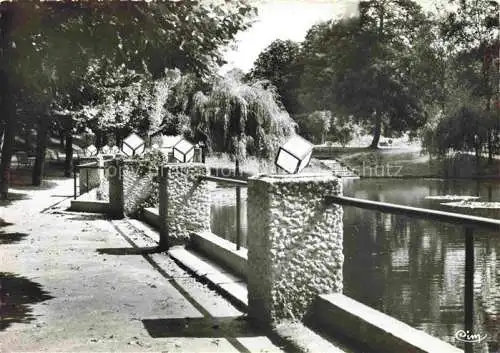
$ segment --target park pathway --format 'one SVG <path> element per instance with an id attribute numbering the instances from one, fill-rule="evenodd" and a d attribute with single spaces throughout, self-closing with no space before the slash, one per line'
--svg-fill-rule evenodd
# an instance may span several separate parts
<path id="1" fill-rule="evenodd" d="M 109 220 L 100 215 L 71 213 L 66 211 L 72 191 L 72 179 L 50 179 L 41 189 L 29 188 L 12 189 L 12 200 L 9 204 L 0 204 L 0 352 L 28 351 L 33 352 L 105 352 L 282 352 L 266 335 L 249 326 L 243 314 L 222 297 L 191 276 L 166 255 L 152 252 L 153 242 L 140 232 L 127 220 Z"/>

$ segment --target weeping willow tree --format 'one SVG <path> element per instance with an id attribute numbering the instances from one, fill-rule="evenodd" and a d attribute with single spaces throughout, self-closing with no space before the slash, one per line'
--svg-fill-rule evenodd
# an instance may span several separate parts
<path id="1" fill-rule="evenodd" d="M 204 140 L 210 151 L 219 152 L 227 152 L 242 158 L 252 155 L 264 158 L 273 158 L 279 145 L 288 137 L 295 133 L 296 124 L 290 117 L 287 112 L 278 105 L 276 90 L 272 87 L 264 87 L 266 83 L 259 81 L 251 83 L 244 83 L 234 78 L 230 77 L 217 80 L 208 96 L 199 91 L 194 95 L 191 110 L 191 126 L 194 133 L 197 138 Z"/>

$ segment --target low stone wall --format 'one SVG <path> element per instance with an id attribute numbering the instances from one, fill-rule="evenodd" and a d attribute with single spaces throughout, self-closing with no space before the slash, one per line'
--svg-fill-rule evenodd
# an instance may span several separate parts
<path id="1" fill-rule="evenodd" d="M 209 175 L 209 169 L 205 164 L 197 163 L 182 164 L 178 163 L 173 163 L 162 167 L 160 173 L 159 197 L 160 201 L 159 209 L 160 227 L 161 236 L 160 239 L 160 246 L 165 248 L 173 245 L 186 244 L 189 240 L 190 236 L 190 232 L 197 232 L 210 231 L 210 188 L 208 182 L 204 180 L 200 180 L 201 177 Z"/>
<path id="2" fill-rule="evenodd" d="M 316 174 L 314 175 L 278 175 L 250 178 L 248 185 L 248 266 L 248 282 L 249 316 L 266 324 L 285 319 L 300 320 L 307 312 L 314 298 L 319 294 L 342 292 L 343 240 L 342 208 L 338 205 L 326 205 L 324 199 L 324 195 L 342 195 L 342 183 L 340 179 L 328 174 Z"/>
<path id="3" fill-rule="evenodd" d="M 139 211 L 141 204 L 149 198 L 153 189 L 153 180 L 157 174 L 157 171 L 141 172 L 138 168 L 138 163 L 131 161 L 124 161 L 122 167 L 121 173 L 123 180 L 124 208 L 125 215 L 131 215 Z"/>

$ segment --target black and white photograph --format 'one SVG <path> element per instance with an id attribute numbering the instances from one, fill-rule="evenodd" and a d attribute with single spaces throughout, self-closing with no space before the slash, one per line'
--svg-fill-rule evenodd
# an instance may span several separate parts
<path id="1" fill-rule="evenodd" d="M 0 0 L 0 353 L 90 353 L 94 352 L 219 353 L 500 353 L 500 0 Z"/>

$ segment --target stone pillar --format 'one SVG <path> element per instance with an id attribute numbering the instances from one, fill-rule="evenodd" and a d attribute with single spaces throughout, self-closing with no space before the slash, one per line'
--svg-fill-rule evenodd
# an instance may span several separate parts
<path id="1" fill-rule="evenodd" d="M 110 214 L 113 218 L 119 219 L 124 217 L 124 196 L 123 179 L 122 175 L 123 171 L 123 160 L 120 158 L 118 158 L 113 161 L 109 162 L 109 168 L 107 169 L 109 181 L 109 192 Z"/>
<path id="2" fill-rule="evenodd" d="M 174 245 L 181 245 L 186 243 L 189 239 L 190 232 L 197 231 L 210 231 L 210 189 L 207 181 L 201 181 L 200 177 L 209 175 L 209 169 L 205 164 L 195 163 L 173 163 L 161 167 L 159 173 L 159 190 L 160 248 L 167 248 Z"/>
<path id="3" fill-rule="evenodd" d="M 342 180 L 330 174 L 300 174 L 298 175 L 277 175 L 249 178 L 247 208 L 248 226 L 248 293 L 249 317 L 265 324 L 271 324 L 282 319 L 301 320 L 317 295 L 342 291 L 343 235 L 342 208 L 338 205 L 326 205 L 324 195 L 342 195 Z"/>

